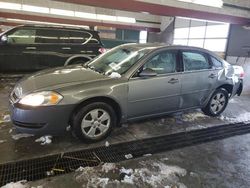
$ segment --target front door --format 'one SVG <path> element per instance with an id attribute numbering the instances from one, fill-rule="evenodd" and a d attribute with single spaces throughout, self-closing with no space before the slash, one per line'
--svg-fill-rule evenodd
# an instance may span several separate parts
<path id="1" fill-rule="evenodd" d="M 35 34 L 36 30 L 32 28 L 19 27 L 19 28 L 12 30 L 8 33 L 6 33 L 7 39 L 7 43 L 3 44 L 0 45 L 0 64 L 1 72 L 12 71 L 18 71 L 20 72 L 32 70 L 33 65 L 36 63 L 37 59 L 36 57 L 37 49 L 35 42 Z"/>
<path id="2" fill-rule="evenodd" d="M 177 51 L 164 50 L 154 55 L 150 58 L 146 62 L 139 70 L 151 69 L 157 73 L 157 75 L 153 77 L 140 77 L 139 73 L 135 75 L 129 80 L 128 105 L 128 119 L 150 115 L 162 114 L 166 112 L 174 111 L 178 110 L 179 106 L 180 92 L 181 89 L 180 76 L 178 72 L 176 72 L 177 63 Z"/>

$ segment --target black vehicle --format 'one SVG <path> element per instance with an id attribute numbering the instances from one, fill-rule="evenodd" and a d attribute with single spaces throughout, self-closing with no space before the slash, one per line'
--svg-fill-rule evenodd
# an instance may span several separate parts
<path id="1" fill-rule="evenodd" d="M 103 52 L 104 50 L 97 31 L 87 30 L 80 28 L 71 28 L 59 26 L 49 26 L 27 25 L 21 25 L 23 26 L 18 26 L 0 35 L 0 72 L 27 72 L 39 70 L 51 67 L 55 67 L 73 64 L 83 63 L 88 61 Z"/>

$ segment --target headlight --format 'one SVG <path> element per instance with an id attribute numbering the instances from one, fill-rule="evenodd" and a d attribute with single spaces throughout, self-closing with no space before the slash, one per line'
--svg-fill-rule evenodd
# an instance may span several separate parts
<path id="1" fill-rule="evenodd" d="M 55 105 L 59 103 L 62 99 L 63 97 L 59 94 L 55 92 L 51 91 L 46 91 L 42 92 L 39 92 L 30 94 L 22 98 L 19 102 L 19 104 L 21 104 L 29 106 L 46 106 Z"/>

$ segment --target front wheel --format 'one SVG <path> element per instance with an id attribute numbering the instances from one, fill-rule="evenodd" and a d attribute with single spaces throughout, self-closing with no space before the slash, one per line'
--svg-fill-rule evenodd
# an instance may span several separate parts
<path id="1" fill-rule="evenodd" d="M 204 113 L 204 114 L 215 117 L 215 116 L 219 116 L 225 109 L 228 103 L 229 98 L 229 94 L 228 93 L 225 89 L 219 88 L 213 94 L 208 103 L 202 110 Z"/>
<path id="2" fill-rule="evenodd" d="M 99 141 L 107 137 L 116 123 L 116 115 L 112 107 L 108 104 L 101 102 L 96 102 L 87 105 L 80 109 L 73 118 L 73 130 L 75 135 L 80 139 L 89 142 L 94 142 Z"/>

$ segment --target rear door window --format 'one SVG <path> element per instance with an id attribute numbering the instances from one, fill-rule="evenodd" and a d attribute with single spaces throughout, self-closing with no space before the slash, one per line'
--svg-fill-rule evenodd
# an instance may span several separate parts
<path id="1" fill-rule="evenodd" d="M 47 29 L 37 29 L 37 32 L 36 43 L 54 44 L 61 44 L 70 43 L 70 35 L 68 31 L 66 30 Z"/>
<path id="2" fill-rule="evenodd" d="M 182 52 L 182 56 L 184 68 L 184 71 L 191 71 L 202 70 L 209 69 L 211 68 L 211 64 L 210 66 L 207 56 L 205 54 L 198 52 L 190 52 L 184 51 L 186 52 Z"/>
<path id="3" fill-rule="evenodd" d="M 18 29 L 12 33 L 13 34 L 8 35 L 8 43 L 13 44 L 34 44 L 35 42 L 36 31 L 35 29 L 27 28 L 22 28 Z"/>
<path id="4" fill-rule="evenodd" d="M 81 44 L 84 43 L 89 40 L 92 36 L 90 33 L 83 31 L 71 31 L 70 34 L 70 39 L 71 43 Z"/>

